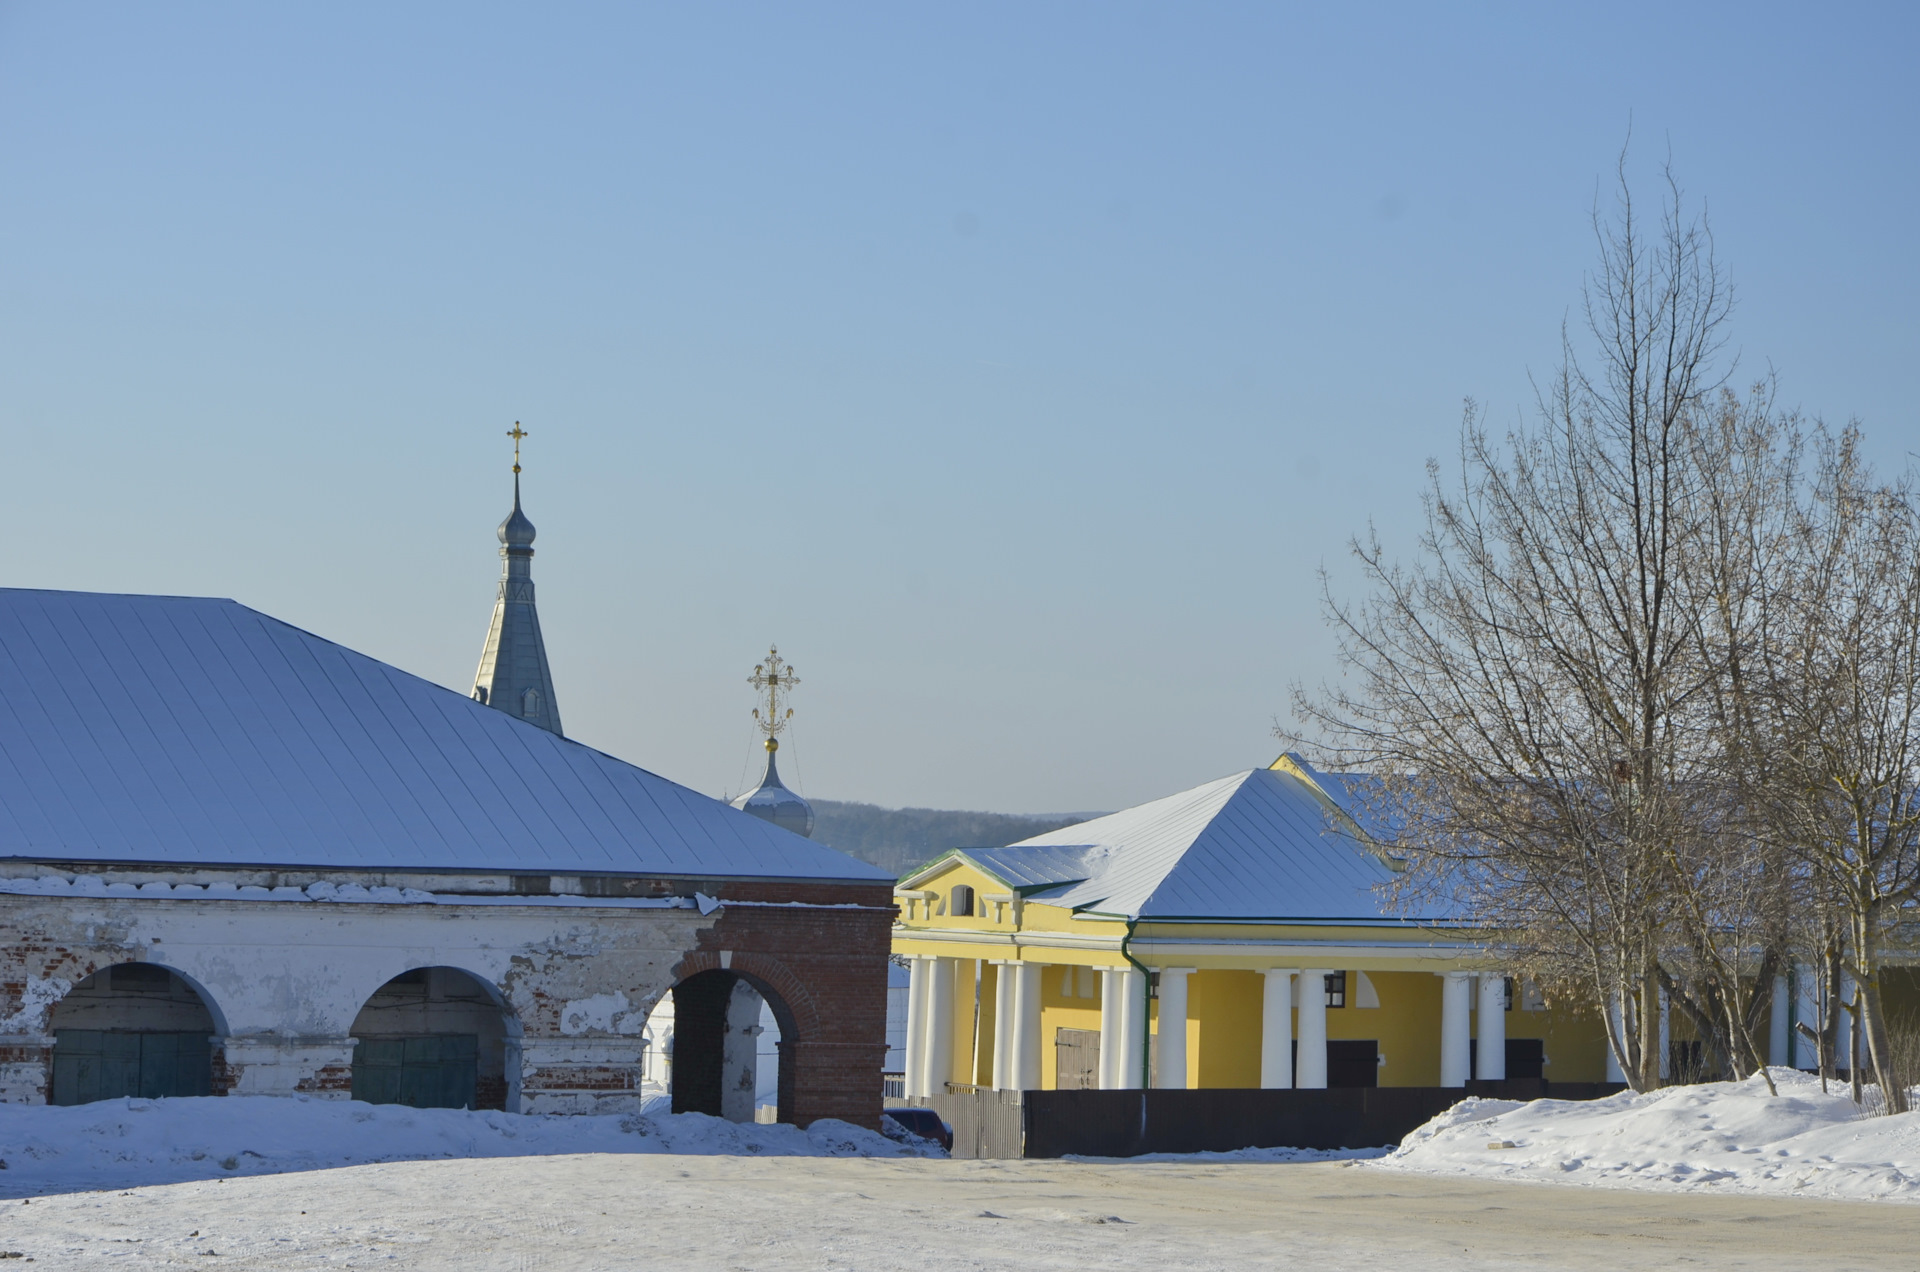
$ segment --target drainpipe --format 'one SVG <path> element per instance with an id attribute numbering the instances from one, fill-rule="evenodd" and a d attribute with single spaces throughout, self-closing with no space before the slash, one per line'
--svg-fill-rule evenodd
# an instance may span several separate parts
<path id="1" fill-rule="evenodd" d="M 1150 1087 L 1151 1059 L 1151 1023 L 1150 1019 L 1151 987 L 1151 971 L 1132 955 L 1129 948 L 1138 921 L 1137 917 L 1126 920 L 1126 933 L 1122 940 L 1121 953 L 1130 964 L 1141 972 L 1143 989 L 1140 1028 L 1142 1038 L 1141 1057 L 1140 1088 L 1143 1092 Z"/>

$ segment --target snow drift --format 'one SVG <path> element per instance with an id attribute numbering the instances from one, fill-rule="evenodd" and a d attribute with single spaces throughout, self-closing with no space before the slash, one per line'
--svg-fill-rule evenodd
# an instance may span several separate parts
<path id="1" fill-rule="evenodd" d="M 1524 1103 L 1470 1097 L 1411 1133 L 1393 1153 L 1370 1164 L 1372 1168 L 1623 1188 L 1777 1194 L 1827 1198 L 1920 1201 L 1920 1113 L 1866 1117 L 1839 1088 L 1822 1095 L 1817 1078 L 1786 1069 L 1773 1069 L 1779 1096 L 1770 1096 L 1760 1075 L 1738 1082 L 1674 1087 L 1642 1095 L 1628 1093 L 1590 1102 L 1543 1100 Z"/>
<path id="2" fill-rule="evenodd" d="M 738 1124 L 705 1115 L 649 1112 L 624 1116 L 537 1116 L 383 1105 L 300 1097 L 205 1097 L 170 1099 L 122 1099 L 69 1107 L 0 1105 L 0 1196 L 13 1197 L 255 1175 L 392 1161 L 598 1153 L 636 1153 L 840 1157 L 945 1156 L 939 1148 L 901 1132 L 893 1139 L 836 1120 L 822 1120 L 803 1130 L 789 1125 Z"/>

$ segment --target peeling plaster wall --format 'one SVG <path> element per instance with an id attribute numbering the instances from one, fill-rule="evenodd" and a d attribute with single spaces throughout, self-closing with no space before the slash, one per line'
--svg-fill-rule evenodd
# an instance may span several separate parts
<path id="1" fill-rule="evenodd" d="M 46 1098 L 49 1008 L 102 966 L 131 961 L 160 963 L 185 977 L 202 996 L 215 1023 L 219 1087 L 240 1093 L 348 1095 L 351 1077 L 352 1023 L 367 1001 L 391 978 L 418 967 L 458 967 L 498 993 L 521 1040 L 520 1109 L 530 1112 L 614 1111 L 637 1104 L 642 1030 L 647 1012 L 673 984 L 675 968 L 718 919 L 689 909 L 554 908 L 491 906 L 356 905 L 130 898 L 67 898 L 0 895 L 0 1101 L 41 1103 Z"/>

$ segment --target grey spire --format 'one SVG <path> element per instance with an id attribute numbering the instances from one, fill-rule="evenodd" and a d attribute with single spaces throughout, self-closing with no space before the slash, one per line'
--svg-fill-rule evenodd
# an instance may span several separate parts
<path id="1" fill-rule="evenodd" d="M 476 700 L 562 736 L 562 729 L 534 599 L 534 585 L 529 574 L 536 528 L 521 510 L 518 465 L 516 456 L 513 509 L 498 529 L 504 571 L 472 693 Z"/>
<path id="2" fill-rule="evenodd" d="M 809 837 L 814 824 L 814 813 L 809 803 L 803 797 L 784 786 L 777 772 L 775 756 L 778 744 L 776 739 L 770 737 L 766 739 L 767 763 L 762 782 L 758 787 L 732 801 L 733 806 L 801 836 Z"/>

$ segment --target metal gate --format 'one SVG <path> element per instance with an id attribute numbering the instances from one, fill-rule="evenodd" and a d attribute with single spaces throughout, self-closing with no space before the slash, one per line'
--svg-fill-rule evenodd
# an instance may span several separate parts
<path id="1" fill-rule="evenodd" d="M 351 1098 L 374 1104 L 399 1104 L 417 1108 L 469 1108 L 475 1105 L 478 1070 L 478 1037 L 469 1033 L 388 1038 L 364 1038 L 355 1046 Z"/>
<path id="2" fill-rule="evenodd" d="M 124 1097 L 154 1098 L 209 1095 L 211 1087 L 211 1041 L 205 1032 L 143 1032 L 60 1029 L 56 1031 L 50 1104 L 76 1105 Z"/>

